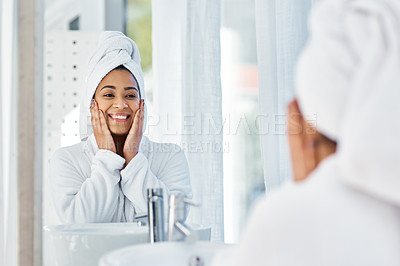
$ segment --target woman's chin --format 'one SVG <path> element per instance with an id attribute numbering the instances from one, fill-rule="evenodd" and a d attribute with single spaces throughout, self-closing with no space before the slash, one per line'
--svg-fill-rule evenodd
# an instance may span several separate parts
<path id="1" fill-rule="evenodd" d="M 131 128 L 132 124 L 132 121 L 128 121 L 124 123 L 107 123 L 109 129 L 112 135 L 117 136 L 126 136 L 129 132 Z"/>
<path id="2" fill-rule="evenodd" d="M 126 136 L 129 132 L 129 128 L 128 130 L 124 130 L 122 129 L 116 130 L 110 129 L 111 134 L 115 136 Z"/>

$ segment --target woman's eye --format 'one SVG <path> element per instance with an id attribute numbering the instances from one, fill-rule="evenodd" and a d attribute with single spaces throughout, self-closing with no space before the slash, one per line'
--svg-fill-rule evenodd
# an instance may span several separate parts
<path id="1" fill-rule="evenodd" d="M 133 99 L 137 97 L 136 95 L 132 94 L 130 95 L 125 96 L 128 98 L 133 98 Z"/>
<path id="2" fill-rule="evenodd" d="M 110 93 L 109 94 L 105 94 L 104 97 L 113 97 L 114 95 Z"/>

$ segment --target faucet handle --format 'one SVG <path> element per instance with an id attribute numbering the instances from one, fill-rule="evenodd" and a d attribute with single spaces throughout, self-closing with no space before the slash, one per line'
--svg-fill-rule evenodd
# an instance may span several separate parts
<path id="1" fill-rule="evenodd" d="M 175 192 L 170 195 L 169 200 L 169 222 L 174 222 L 178 220 L 179 221 L 183 221 L 186 219 L 188 208 L 186 207 L 191 206 L 198 207 L 201 205 L 200 204 L 188 198 L 186 198 L 182 192 Z"/>
<path id="2" fill-rule="evenodd" d="M 174 204 L 180 204 L 184 203 L 189 205 L 192 206 L 196 207 L 200 207 L 201 204 L 197 202 L 193 201 L 193 200 L 186 197 L 184 195 L 182 192 L 175 192 L 171 194 L 169 198 L 171 203 L 171 197 Z"/>
<path id="3" fill-rule="evenodd" d="M 200 207 L 201 205 L 201 204 L 190 199 L 186 198 L 183 199 L 184 203 L 185 203 L 191 206 L 196 207 Z"/>
<path id="4" fill-rule="evenodd" d="M 175 229 L 180 232 L 181 236 L 183 234 L 187 240 L 191 239 L 195 236 L 191 232 L 190 227 L 186 226 L 184 222 L 187 216 L 188 206 L 200 206 L 200 204 L 185 197 L 183 193 L 180 192 L 176 193 L 172 193 L 169 198 L 169 204 L 168 227 L 168 241 L 177 240 L 176 236 Z"/>

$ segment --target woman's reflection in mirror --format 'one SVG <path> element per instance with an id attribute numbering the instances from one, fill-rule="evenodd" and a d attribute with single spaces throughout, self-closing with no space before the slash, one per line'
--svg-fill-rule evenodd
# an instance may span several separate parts
<path id="1" fill-rule="evenodd" d="M 181 192 L 188 198 L 192 197 L 188 165 L 184 152 L 180 147 L 174 144 L 153 142 L 143 134 L 146 124 L 147 107 L 139 51 L 134 41 L 119 32 L 103 32 L 100 37 L 98 44 L 89 62 L 87 80 L 80 111 L 80 130 L 81 142 L 75 145 L 58 149 L 50 160 L 50 175 L 52 195 L 56 212 L 63 223 L 133 222 L 147 213 L 147 188 L 162 188 L 166 193 Z"/>

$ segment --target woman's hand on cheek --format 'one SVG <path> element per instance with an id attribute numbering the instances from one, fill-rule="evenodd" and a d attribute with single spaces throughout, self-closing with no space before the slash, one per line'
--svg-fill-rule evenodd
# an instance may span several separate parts
<path id="1" fill-rule="evenodd" d="M 135 114 L 134 120 L 131 128 L 126 139 L 123 150 L 124 157 L 126 161 L 126 165 L 135 157 L 138 152 L 143 132 L 144 109 L 144 100 L 141 100 L 139 107 Z"/>
<path id="2" fill-rule="evenodd" d="M 103 113 L 98 107 L 97 103 L 93 98 L 91 105 L 91 119 L 94 135 L 99 149 L 103 149 L 112 151 L 112 152 L 116 153 L 116 149 L 115 144 L 110 131 L 106 123 L 105 117 Z"/>

